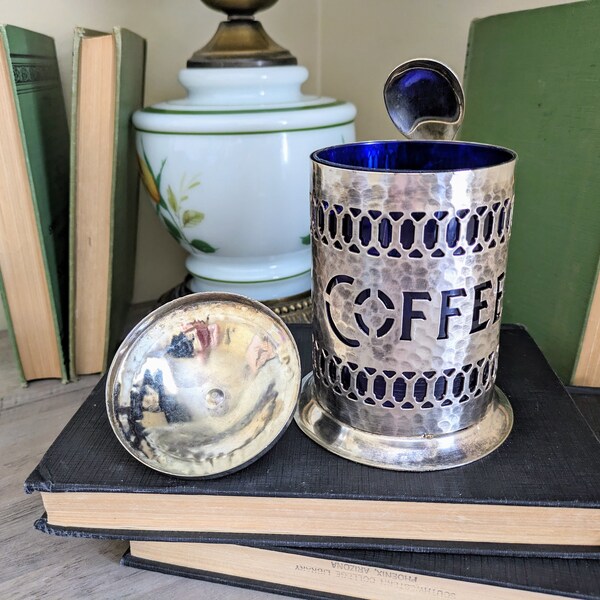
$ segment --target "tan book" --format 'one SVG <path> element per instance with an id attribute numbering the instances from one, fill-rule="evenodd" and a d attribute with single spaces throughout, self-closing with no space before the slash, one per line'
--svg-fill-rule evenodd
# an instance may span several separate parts
<path id="1" fill-rule="evenodd" d="M 71 154 L 71 329 L 71 370 L 73 376 L 104 371 L 117 346 L 132 293 L 135 259 L 138 195 L 138 178 L 131 116 L 143 103 L 145 41 L 126 29 L 115 28 L 111 34 L 81 29 L 75 30 L 74 49 Z"/>
<path id="2" fill-rule="evenodd" d="M 68 378 L 65 363 L 66 331 L 68 237 L 67 233 L 69 161 L 67 120 L 54 43 L 50 37 L 13 26 L 0 26 L 0 289 L 17 363 L 24 381 L 43 378 Z"/>

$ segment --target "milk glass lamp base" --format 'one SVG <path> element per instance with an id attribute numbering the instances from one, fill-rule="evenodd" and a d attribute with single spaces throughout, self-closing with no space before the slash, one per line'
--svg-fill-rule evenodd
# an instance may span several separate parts
<path id="1" fill-rule="evenodd" d="M 253 282 L 243 281 L 236 282 L 204 278 L 192 276 L 187 284 L 192 292 L 217 292 L 217 291 L 240 294 L 262 302 L 290 297 L 310 292 L 311 284 L 310 271 L 298 275 L 276 280 L 270 280 Z"/>
<path id="2" fill-rule="evenodd" d="M 308 292 L 311 288 L 311 258 L 310 247 L 306 246 L 299 250 L 278 255 L 250 256 L 219 256 L 215 255 L 201 256 L 195 254 L 187 257 L 186 262 L 187 269 L 192 276 L 189 283 L 190 289 L 194 292 L 221 291 L 240 294 L 261 301 L 280 299 Z"/>
<path id="3" fill-rule="evenodd" d="M 432 471 L 462 466 L 482 458 L 496 449 L 505 441 L 511 430 L 513 422 L 513 413 L 510 403 L 502 391 L 496 386 L 488 409 L 481 420 L 470 427 L 448 434 L 398 437 L 376 434 L 353 428 L 337 420 L 320 405 L 315 391 L 312 372 L 304 379 L 298 408 L 295 417 L 297 424 L 310 438 L 331 452 L 352 461 L 384 469 L 404 471 Z"/>
<path id="4" fill-rule="evenodd" d="M 310 177 L 310 153 L 316 149 L 353 140 L 355 107 L 349 103 L 301 94 L 301 85 L 309 76 L 304 66 L 281 66 L 241 68 L 190 68 L 180 72 L 180 80 L 188 92 L 186 98 L 158 104 L 135 113 L 137 151 L 143 181 L 159 218 L 170 233 L 187 250 L 186 269 L 193 277 L 190 287 L 194 292 L 222 292 L 236 293 L 261 301 L 285 298 L 310 291 L 311 262 L 309 185 Z"/>

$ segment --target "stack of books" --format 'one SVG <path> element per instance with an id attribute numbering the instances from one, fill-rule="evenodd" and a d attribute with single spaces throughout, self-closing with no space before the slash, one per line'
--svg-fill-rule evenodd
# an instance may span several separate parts
<path id="1" fill-rule="evenodd" d="M 24 382 L 44 378 L 59 378 L 65 381 L 78 375 L 103 372 L 118 343 L 132 296 L 135 257 L 139 182 L 131 116 L 143 103 L 145 40 L 120 27 L 106 34 L 78 29 L 75 33 L 73 72 L 73 99 L 69 131 L 54 41 L 45 35 L 8 25 L 0 27 L 0 229 L 0 290 L 17 364 Z"/>
<path id="2" fill-rule="evenodd" d="M 130 551 L 122 558 L 125 565 L 307 598 L 532 598 L 556 595 L 580 598 L 600 598 L 600 443 L 527 332 L 517 325 L 502 328 L 498 381 L 514 408 L 515 426 L 505 445 L 479 461 L 456 469 L 425 473 L 393 472 L 357 464 L 332 454 L 309 440 L 293 423 L 273 449 L 242 471 L 217 479 L 185 480 L 154 472 L 135 460 L 120 444 L 110 428 L 105 407 L 104 379 L 67 425 L 25 483 L 27 493 L 40 492 L 46 513 L 35 523 L 37 529 L 53 535 L 130 540 Z M 310 370 L 310 326 L 296 324 L 291 328 L 299 347 L 304 373 Z"/>

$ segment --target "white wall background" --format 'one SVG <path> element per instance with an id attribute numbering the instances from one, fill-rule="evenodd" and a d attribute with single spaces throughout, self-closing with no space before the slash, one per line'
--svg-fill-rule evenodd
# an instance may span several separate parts
<path id="1" fill-rule="evenodd" d="M 561 0 L 281 0 L 276 6 L 259 17 L 269 34 L 279 43 L 290 50 L 312 74 L 303 91 L 352 101 L 358 108 L 357 139 L 392 138 L 398 135 L 385 113 L 382 97 L 382 86 L 393 67 L 405 60 L 418 57 L 436 58 L 449 64 L 460 76 L 463 70 L 468 30 L 472 19 L 499 13 L 565 3 Z M 180 96 L 184 93 L 177 81 L 177 74 L 191 54 L 206 43 L 216 28 L 221 16 L 195 0 L 0 0 L 0 21 L 39 31 L 55 38 L 66 100 L 70 104 L 72 31 L 77 25 L 106 32 L 116 25 L 128 28 L 148 39 L 146 105 Z M 143 192 L 140 207 L 134 301 L 152 300 L 184 278 L 184 253 L 158 222 Z M 4 316 L 0 308 L 0 329 L 6 328 Z"/>

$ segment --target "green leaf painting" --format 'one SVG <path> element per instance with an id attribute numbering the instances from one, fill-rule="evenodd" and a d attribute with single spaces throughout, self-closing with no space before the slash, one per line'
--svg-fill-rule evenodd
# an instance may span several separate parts
<path id="1" fill-rule="evenodd" d="M 191 240 L 191 245 L 196 249 L 202 252 L 207 253 L 214 253 L 217 249 L 213 247 L 205 241 L 197 239 Z"/>
<path id="2" fill-rule="evenodd" d="M 179 209 L 179 205 L 170 185 L 167 190 L 167 194 L 169 206 L 174 213 L 177 213 Z"/>
<path id="3" fill-rule="evenodd" d="M 305 245 L 310 245 L 310 234 L 308 234 L 306 235 L 301 237 L 300 239 L 302 244 Z"/>
<path id="4" fill-rule="evenodd" d="M 203 221 L 204 217 L 204 213 L 193 210 L 184 210 L 182 217 L 183 227 L 190 227 L 198 224 Z"/>
<path id="5" fill-rule="evenodd" d="M 196 177 L 189 177 L 183 173 L 179 185 L 175 185 L 175 191 L 171 185 L 167 185 L 166 196 L 166 201 L 161 192 L 161 178 L 166 163 L 166 159 L 161 162 L 158 174 L 153 170 L 143 147 L 141 152 L 138 156 L 141 178 L 151 198 L 162 221 L 169 232 L 176 240 L 184 245 L 188 245 L 204 253 L 214 253 L 218 249 L 203 240 L 197 239 L 189 240 L 183 232 L 184 228 L 192 228 L 203 222 L 205 218 L 205 213 L 182 206 L 189 200 L 189 192 L 202 184 Z"/>

